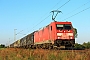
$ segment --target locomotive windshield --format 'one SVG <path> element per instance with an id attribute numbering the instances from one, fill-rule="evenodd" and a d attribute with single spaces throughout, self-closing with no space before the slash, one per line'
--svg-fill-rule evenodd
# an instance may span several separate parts
<path id="1" fill-rule="evenodd" d="M 64 25 L 57 24 L 56 27 L 58 30 L 62 30 L 64 26 Z"/>
<path id="2" fill-rule="evenodd" d="M 69 24 L 57 24 L 56 26 L 57 30 L 64 30 L 62 29 L 66 30 L 70 30 L 71 29 L 71 25 Z"/>
<path id="3" fill-rule="evenodd" d="M 64 29 L 69 30 L 71 29 L 71 25 L 67 24 L 69 25 L 65 24 L 64 27 Z"/>

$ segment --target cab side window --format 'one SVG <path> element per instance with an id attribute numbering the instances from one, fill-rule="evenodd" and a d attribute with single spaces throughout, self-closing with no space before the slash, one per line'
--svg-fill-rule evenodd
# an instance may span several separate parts
<path id="1" fill-rule="evenodd" d="M 52 30 L 52 25 L 51 27 L 51 32 Z"/>

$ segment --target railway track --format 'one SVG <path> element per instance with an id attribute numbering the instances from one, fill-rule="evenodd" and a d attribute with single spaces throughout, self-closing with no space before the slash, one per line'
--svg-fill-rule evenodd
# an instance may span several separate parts
<path id="1" fill-rule="evenodd" d="M 80 48 L 70 47 L 64 48 L 58 47 L 54 47 L 52 48 L 23 48 L 26 49 L 39 49 L 50 50 L 84 50 L 86 49 Z"/>

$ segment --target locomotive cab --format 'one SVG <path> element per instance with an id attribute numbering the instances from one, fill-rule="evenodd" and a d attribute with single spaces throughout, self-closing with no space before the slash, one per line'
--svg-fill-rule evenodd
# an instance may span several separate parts
<path id="1" fill-rule="evenodd" d="M 55 34 L 56 32 L 56 34 L 54 42 L 54 45 L 58 47 L 62 46 L 69 47 L 73 47 L 75 43 L 75 40 L 73 28 L 71 22 L 55 22 L 56 28 Z"/>

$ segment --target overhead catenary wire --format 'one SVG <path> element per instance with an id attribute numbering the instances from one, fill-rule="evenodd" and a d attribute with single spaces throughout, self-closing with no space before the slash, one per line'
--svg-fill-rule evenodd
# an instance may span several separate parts
<path id="1" fill-rule="evenodd" d="M 90 1 L 87 2 L 82 5 L 78 7 L 72 11 L 68 13 L 62 17 L 60 19 L 70 14 L 75 11 L 88 4 L 89 2 L 90 4 Z"/>
<path id="2" fill-rule="evenodd" d="M 85 9 L 84 9 L 77 13 L 72 15 L 71 16 L 64 19 L 65 20 L 70 18 L 86 10 L 90 9 L 90 7 L 89 7 Z"/>
<path id="3" fill-rule="evenodd" d="M 60 6 L 57 10 L 61 8 L 65 5 L 71 1 L 72 0 L 69 0 L 66 2 L 61 6 Z"/>
<path id="4" fill-rule="evenodd" d="M 60 0 L 60 1 L 56 3 L 56 4 L 52 9 L 56 7 L 62 0 Z"/>

